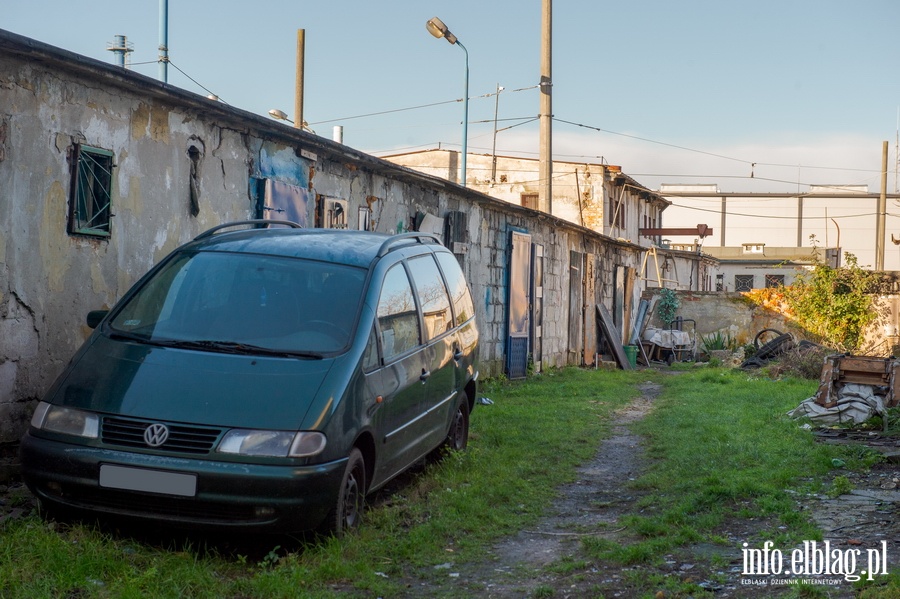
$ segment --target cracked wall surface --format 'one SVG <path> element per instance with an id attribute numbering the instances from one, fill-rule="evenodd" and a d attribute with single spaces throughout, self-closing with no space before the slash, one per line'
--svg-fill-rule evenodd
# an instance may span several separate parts
<path id="1" fill-rule="evenodd" d="M 544 323 L 543 366 L 561 366 L 574 362 L 568 352 L 570 251 L 597 255 L 597 301 L 610 302 L 614 269 L 639 265 L 640 248 L 617 242 L 548 216 L 537 218 L 530 211 L 430 177 L 409 172 L 336 143 L 277 124 L 144 79 L 132 81 L 116 66 L 78 61 L 34 42 L 8 52 L 11 36 L 0 32 L 0 267 L 0 443 L 14 441 L 24 432 L 31 411 L 91 332 L 84 319 L 89 310 L 111 308 L 139 278 L 174 249 L 215 225 L 257 217 L 258 182 L 268 178 L 309 190 L 308 222 L 313 223 L 316 197 L 345 199 L 348 207 L 347 227 L 394 233 L 414 229 L 417 215 L 428 215 L 439 222 L 452 213 L 467 236 L 458 255 L 472 290 L 482 335 L 481 376 L 502 374 L 505 363 L 506 308 L 510 231 L 527 230 L 544 248 Z M 71 180 L 70 163 L 74 144 L 86 144 L 113 153 L 111 225 L 108 239 L 67 234 Z"/>

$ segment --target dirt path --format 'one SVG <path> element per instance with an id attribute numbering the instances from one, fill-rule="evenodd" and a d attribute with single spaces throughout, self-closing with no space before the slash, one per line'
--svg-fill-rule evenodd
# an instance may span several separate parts
<path id="1" fill-rule="evenodd" d="M 531 596 L 538 589 L 556 589 L 554 596 L 595 596 L 599 588 L 622 588 L 620 569 L 605 571 L 593 564 L 585 571 L 557 574 L 550 573 L 544 567 L 573 556 L 577 558 L 582 536 L 600 531 L 600 536 L 615 540 L 623 533 L 618 519 L 633 510 L 637 495 L 626 483 L 635 480 L 642 472 L 645 459 L 640 437 L 631 432 L 628 425 L 646 416 L 662 387 L 652 383 L 645 383 L 640 388 L 642 395 L 617 413 L 611 436 L 602 443 L 594 459 L 579 468 L 577 481 L 561 488 L 558 499 L 545 516 L 537 525 L 495 545 L 493 567 L 484 583 L 485 596 L 498 598 Z"/>
<path id="2" fill-rule="evenodd" d="M 409 586 L 409 597 L 480 597 L 494 599 L 545 597 L 561 598 L 632 597 L 648 596 L 648 580 L 690 582 L 700 588 L 695 597 L 764 598 L 795 595 L 797 586 L 783 583 L 784 576 L 745 576 L 742 543 L 749 542 L 752 546 L 777 534 L 778 524 L 758 518 L 728 521 L 715 534 L 729 543 L 700 543 L 666 555 L 661 565 L 644 565 L 627 568 L 590 559 L 581 550 L 582 541 L 587 535 L 625 544 L 634 541 L 619 520 L 636 510 L 640 493 L 627 484 L 643 474 L 647 460 L 641 438 L 628 427 L 648 414 L 662 387 L 648 381 L 639 387 L 642 395 L 616 414 L 611 436 L 603 442 L 593 460 L 579 468 L 577 481 L 561 488 L 557 500 L 536 525 L 494 545 L 490 558 L 476 567 L 447 564 L 446 579 L 439 574 Z M 854 490 L 833 500 L 823 495 L 798 497 L 798 510 L 809 510 L 810 516 L 823 528 L 824 538 L 843 551 L 853 546 L 876 547 L 887 539 L 889 556 L 900 556 L 900 524 L 892 516 L 900 500 L 896 465 L 885 464 L 865 473 L 848 474 Z M 831 579 L 838 584 L 818 584 L 812 591 L 833 599 L 856 597 L 852 583 Z M 659 582 L 649 596 L 676 597 Z"/>

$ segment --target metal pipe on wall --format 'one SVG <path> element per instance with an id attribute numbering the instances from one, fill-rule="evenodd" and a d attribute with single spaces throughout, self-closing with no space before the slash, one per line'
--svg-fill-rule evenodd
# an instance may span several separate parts
<path id="1" fill-rule="evenodd" d="M 159 0 L 159 46 L 158 69 L 158 77 L 163 83 L 167 83 L 167 68 L 169 60 L 168 53 L 168 31 L 167 27 L 168 23 L 168 0 Z"/>

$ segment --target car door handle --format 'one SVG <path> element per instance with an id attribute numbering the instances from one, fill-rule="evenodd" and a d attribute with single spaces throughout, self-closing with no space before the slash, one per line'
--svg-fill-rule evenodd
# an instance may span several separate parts
<path id="1" fill-rule="evenodd" d="M 423 368 L 422 372 L 420 376 L 420 381 L 424 382 L 430 377 L 431 373 L 427 370 Z"/>

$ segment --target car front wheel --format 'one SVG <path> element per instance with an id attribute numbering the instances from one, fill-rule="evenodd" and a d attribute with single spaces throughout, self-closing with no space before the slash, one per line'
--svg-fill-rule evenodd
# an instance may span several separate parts
<path id="1" fill-rule="evenodd" d="M 354 447 L 350 454 L 345 469 L 337 499 L 335 504 L 322 526 L 322 531 L 338 536 L 357 528 L 361 522 L 366 490 L 366 472 L 364 459 L 360 451 Z"/>

